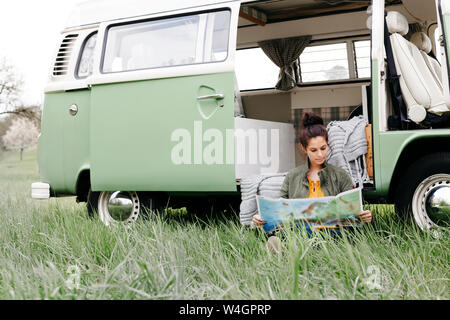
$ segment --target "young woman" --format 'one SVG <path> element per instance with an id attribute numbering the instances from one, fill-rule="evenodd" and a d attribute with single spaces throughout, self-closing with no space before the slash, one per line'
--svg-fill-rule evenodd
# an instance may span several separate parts
<path id="1" fill-rule="evenodd" d="M 352 180 L 345 170 L 327 163 L 326 161 L 328 150 L 328 135 L 322 118 L 312 112 L 308 112 L 304 114 L 302 121 L 303 127 L 299 136 L 302 151 L 306 153 L 307 157 L 307 163 L 291 170 L 285 178 L 280 193 L 280 197 L 285 198 L 309 198 L 316 197 L 333 196 L 353 188 Z M 372 222 L 372 214 L 368 209 L 359 214 L 359 219 L 366 224 Z M 273 234 L 268 240 L 268 245 L 279 249 L 279 238 Z M 259 214 L 253 215 L 253 224 L 261 228 L 265 223 Z M 324 226 L 319 229 L 332 229 L 340 236 L 339 226 L 327 227 Z M 308 232 L 308 236 L 312 234 L 308 224 L 305 224 L 306 228 Z"/>

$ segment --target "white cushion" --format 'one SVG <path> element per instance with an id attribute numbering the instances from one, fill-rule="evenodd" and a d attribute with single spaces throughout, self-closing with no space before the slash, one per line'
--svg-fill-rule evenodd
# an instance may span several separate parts
<path id="1" fill-rule="evenodd" d="M 408 33 L 409 29 L 409 25 L 407 19 L 403 15 L 398 12 L 394 11 L 390 11 L 387 15 L 386 20 L 388 29 L 391 34 L 398 33 L 402 35 L 406 35 Z"/>
<path id="2" fill-rule="evenodd" d="M 441 81 L 440 67 L 436 66 L 437 62 L 426 54 L 425 51 L 431 48 L 431 43 L 426 34 L 415 34 L 413 39 L 415 44 L 407 40 L 402 36 L 408 32 L 408 23 L 405 17 L 396 11 L 390 11 L 386 18 L 389 31 L 391 33 L 390 38 L 397 72 L 400 77 L 400 86 L 407 109 L 407 114 L 408 118 L 417 123 L 421 122 L 426 116 L 426 111 L 440 115 L 445 112 L 450 111 L 450 107 L 446 103 Z"/>
<path id="3" fill-rule="evenodd" d="M 412 35 L 410 40 L 420 51 L 422 55 L 423 59 L 429 70 L 436 84 L 442 92 L 443 91 L 442 78 L 442 73 L 441 68 L 439 64 L 435 59 L 427 54 L 432 51 L 432 44 L 430 38 L 423 32 L 417 32 Z"/>
<path id="4" fill-rule="evenodd" d="M 424 107 L 428 111 L 439 114 L 448 110 L 445 101 L 442 90 L 438 85 L 424 60 L 422 55 L 418 48 L 398 34 L 396 33 L 390 36 L 396 65 L 398 74 L 400 75 L 400 85 L 408 110 L 408 114 L 417 115 L 419 119 L 421 113 L 416 105 Z M 418 119 L 410 119 L 414 121 Z M 410 109 L 415 109 L 410 111 Z"/>
<path id="5" fill-rule="evenodd" d="M 422 56 L 430 71 L 433 76 L 434 80 L 441 90 L 443 90 L 442 79 L 442 74 L 441 67 L 437 61 L 433 58 L 423 51 L 421 51 Z"/>
<path id="6" fill-rule="evenodd" d="M 418 49 L 423 51 L 428 54 L 432 49 L 432 44 L 430 38 L 423 32 L 416 32 L 411 36 L 410 41 L 418 47 Z"/>
<path id="7" fill-rule="evenodd" d="M 411 37 L 411 42 L 420 50 L 425 63 L 433 77 L 434 80 L 441 91 L 443 90 L 442 79 L 442 74 L 441 67 L 437 61 L 437 60 L 427 54 L 432 51 L 432 44 L 430 38 L 423 32 L 415 32 Z"/>
<path id="8" fill-rule="evenodd" d="M 408 111 L 408 118 L 417 123 L 419 123 L 425 119 L 426 115 L 426 111 L 424 107 L 416 104 L 409 107 L 407 113 Z"/>

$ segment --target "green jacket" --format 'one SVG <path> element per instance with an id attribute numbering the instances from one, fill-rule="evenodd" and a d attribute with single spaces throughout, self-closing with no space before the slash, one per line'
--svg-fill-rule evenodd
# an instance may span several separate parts
<path id="1" fill-rule="evenodd" d="M 352 180 L 346 171 L 339 167 L 329 164 L 325 161 L 322 168 L 318 173 L 320 180 L 320 186 L 325 196 L 334 196 L 342 192 L 353 189 Z M 280 195 L 281 198 L 307 198 L 309 193 L 309 183 L 307 177 L 307 172 L 309 171 L 310 165 L 309 159 L 307 159 L 307 164 L 299 166 L 289 171 L 284 180 L 281 188 Z"/>

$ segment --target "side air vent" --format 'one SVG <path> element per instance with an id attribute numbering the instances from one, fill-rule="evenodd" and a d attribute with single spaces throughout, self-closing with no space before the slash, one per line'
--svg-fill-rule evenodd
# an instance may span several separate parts
<path id="1" fill-rule="evenodd" d="M 79 34 L 68 34 L 63 40 L 58 52 L 55 63 L 53 71 L 53 76 L 61 76 L 67 74 L 68 66 L 70 59 L 71 54 L 75 41 Z"/>

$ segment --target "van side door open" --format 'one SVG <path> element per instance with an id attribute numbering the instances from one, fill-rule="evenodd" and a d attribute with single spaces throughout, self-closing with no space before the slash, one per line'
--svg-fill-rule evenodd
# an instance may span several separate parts
<path id="1" fill-rule="evenodd" d="M 146 19 L 102 24 L 98 35 L 104 39 L 100 67 L 100 76 L 92 78 L 90 128 L 91 187 L 95 191 L 131 190 L 136 191 L 236 191 L 234 159 L 234 58 L 239 2 L 230 2 L 171 12 L 169 16 L 153 15 Z"/>

